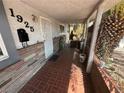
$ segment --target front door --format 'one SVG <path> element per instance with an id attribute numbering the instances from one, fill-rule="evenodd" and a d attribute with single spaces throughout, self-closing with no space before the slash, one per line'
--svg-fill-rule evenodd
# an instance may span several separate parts
<path id="1" fill-rule="evenodd" d="M 53 45 L 52 32 L 51 26 L 52 26 L 50 22 L 48 20 L 42 19 L 42 29 L 44 33 L 44 37 L 45 43 L 44 41 L 45 52 L 45 56 L 46 58 L 50 57 L 53 53 Z"/>

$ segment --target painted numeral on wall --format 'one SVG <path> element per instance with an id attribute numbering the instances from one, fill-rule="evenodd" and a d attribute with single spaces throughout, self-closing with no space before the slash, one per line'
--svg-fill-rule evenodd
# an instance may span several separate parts
<path id="1" fill-rule="evenodd" d="M 34 32 L 34 29 L 31 25 L 30 30 L 32 32 Z"/>
<path id="2" fill-rule="evenodd" d="M 9 8 L 10 12 L 11 12 L 11 16 L 14 17 L 15 17 L 14 12 L 12 8 Z"/>
<path id="3" fill-rule="evenodd" d="M 23 23 L 23 19 L 22 16 L 19 15 L 15 16 L 17 17 L 17 21 L 21 23 L 22 21 Z"/>
<path id="4" fill-rule="evenodd" d="M 29 24 L 26 20 L 24 23 L 26 28 L 29 28 Z"/>

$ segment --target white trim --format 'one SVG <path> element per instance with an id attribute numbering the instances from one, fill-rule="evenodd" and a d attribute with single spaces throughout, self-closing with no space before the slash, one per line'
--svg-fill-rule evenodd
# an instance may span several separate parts
<path id="1" fill-rule="evenodd" d="M 4 56 L 0 56 L 0 61 L 4 60 L 8 58 L 9 58 L 9 56 L 4 43 L 2 37 L 1 33 L 0 32 L 0 47 L 2 51 L 3 55 Z"/>

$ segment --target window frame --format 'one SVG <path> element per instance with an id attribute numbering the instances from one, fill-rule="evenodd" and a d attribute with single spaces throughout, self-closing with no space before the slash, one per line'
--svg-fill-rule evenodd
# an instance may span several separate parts
<path id="1" fill-rule="evenodd" d="M 2 61 L 8 58 L 9 58 L 9 56 L 6 48 L 1 34 L 0 32 L 0 48 L 1 50 L 3 55 L 0 55 L 0 61 Z"/>

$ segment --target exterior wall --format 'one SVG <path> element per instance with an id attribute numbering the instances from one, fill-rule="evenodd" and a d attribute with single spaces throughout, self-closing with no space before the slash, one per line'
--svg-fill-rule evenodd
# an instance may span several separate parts
<path id="1" fill-rule="evenodd" d="M 5 13 L 2 1 L 0 0 L 0 32 L 3 38 L 3 40 L 7 49 L 7 50 L 9 57 L 9 58 L 4 60 L 0 62 L 0 69 L 2 69 L 7 66 L 13 64 L 19 60 L 19 57 L 16 50 L 16 46 L 15 46 L 13 38 L 11 32 L 9 24 Z"/>
<path id="2" fill-rule="evenodd" d="M 35 44 L 38 40 L 39 42 L 43 40 L 43 38 L 42 34 L 39 29 L 40 29 L 39 26 L 38 20 L 37 22 L 33 22 L 32 17 L 33 14 L 37 16 L 39 16 L 39 12 L 35 10 L 32 8 L 31 8 L 24 4 L 19 0 L 3 0 L 4 5 L 8 19 L 11 29 L 13 37 L 14 37 L 15 44 L 17 48 L 18 49 L 22 48 L 22 46 L 20 42 L 19 43 L 19 39 L 17 33 L 17 29 L 22 28 L 24 28 L 28 34 L 29 36 L 29 40 L 28 44 L 30 45 Z M 23 18 L 23 22 L 21 23 L 18 22 L 16 17 L 12 17 L 9 8 L 12 8 L 15 16 L 17 15 L 21 15 Z M 26 20 L 29 24 L 29 25 L 34 27 L 34 32 L 31 32 L 29 28 L 25 28 L 24 20 L 25 22 Z"/>
<path id="3" fill-rule="evenodd" d="M 0 3 L 1 4 L 0 7 L 0 26 L 1 30 L 0 31 L 3 37 L 5 45 L 9 54 L 9 59 L 5 60 L 1 62 L 0 63 L 0 69 L 15 63 L 19 60 L 21 59 L 25 61 L 26 60 L 29 58 L 35 59 L 36 58 L 32 55 L 36 55 L 32 53 L 35 51 L 30 49 L 30 46 L 34 46 L 39 42 L 43 42 L 44 40 L 44 33 L 42 29 L 42 24 L 40 17 L 44 18 L 42 19 L 47 19 L 51 22 L 52 30 L 52 36 L 53 38 L 60 35 L 61 34 L 59 25 L 62 24 L 56 20 L 52 18 L 40 11 L 35 9 L 28 5 L 22 2 L 20 1 L 22 0 L 1 0 Z M 17 30 L 17 29 L 21 28 L 25 29 L 29 36 L 29 40 L 30 40 L 28 43 L 29 47 L 25 49 L 22 49 L 22 45 L 20 41 L 19 40 Z M 22 51 L 25 52 L 25 50 L 30 50 L 27 54 L 28 54 L 24 59 L 22 52 Z M 23 20 L 22 22 L 18 22 L 17 15 L 22 15 L 20 16 L 24 19 Z M 24 23 L 26 20 L 29 24 L 29 28 L 26 28 Z M 34 30 L 34 32 L 31 32 L 30 30 L 30 26 L 33 26 Z M 14 10 L 13 11 L 15 17 L 12 17 L 12 11 L 11 13 L 10 8 Z M 37 20 L 33 21 L 33 16 L 31 15 L 35 15 Z M 40 53 L 42 53 L 42 49 L 41 52 L 39 49 Z M 5 13 L 4 11 L 3 9 L 5 9 Z M 19 52 L 19 57 L 18 55 Z M 3 1 L 3 5 L 2 4 Z M 4 7 L 2 6 L 4 5 Z M 6 16 L 7 14 L 7 18 Z M 8 21 L 7 19 L 8 17 Z M 10 29 L 9 27 L 10 25 Z M 18 50 L 16 50 L 17 48 Z M 18 51 L 18 53 L 16 52 Z"/>
<path id="4" fill-rule="evenodd" d="M 17 33 L 17 29 L 22 28 L 24 28 L 28 34 L 29 36 L 30 41 L 27 43 L 30 45 L 37 43 L 38 40 L 40 42 L 44 40 L 43 35 L 44 34 L 40 25 L 40 19 L 39 19 L 40 17 L 49 19 L 51 21 L 52 25 L 52 30 L 53 34 L 52 32 L 53 37 L 57 36 L 61 33 L 60 32 L 59 26 L 61 23 L 53 19 L 40 11 L 33 8 L 22 2 L 20 1 L 22 0 L 3 0 L 3 1 L 5 8 L 6 12 L 10 25 L 11 29 L 14 39 L 17 49 L 23 48 L 22 47 L 22 46 L 20 42 L 19 41 Z M 26 20 L 29 24 L 29 26 L 33 26 L 34 28 L 34 32 L 31 32 L 29 28 L 25 28 L 25 24 L 24 23 Z M 21 15 L 23 18 L 23 22 L 21 23 L 18 22 L 16 16 L 17 15 Z M 15 15 L 15 17 L 12 17 L 9 8 L 12 8 Z M 32 19 L 32 15 L 35 15 L 37 19 L 38 20 L 34 21 Z"/>

